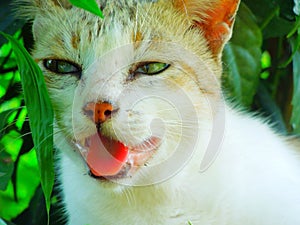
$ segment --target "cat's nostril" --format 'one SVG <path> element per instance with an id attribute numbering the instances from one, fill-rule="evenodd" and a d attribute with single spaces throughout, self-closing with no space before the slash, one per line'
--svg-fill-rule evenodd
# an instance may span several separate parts
<path id="1" fill-rule="evenodd" d="M 111 110 L 106 110 L 104 113 L 104 115 L 108 117 L 111 116 L 112 112 Z"/>
<path id="2" fill-rule="evenodd" d="M 110 103 L 106 102 L 99 102 L 95 103 L 91 102 L 87 104 L 86 105 L 83 110 L 85 115 L 91 119 L 94 123 L 99 124 L 104 122 L 111 117 L 113 111 L 113 107 Z"/>

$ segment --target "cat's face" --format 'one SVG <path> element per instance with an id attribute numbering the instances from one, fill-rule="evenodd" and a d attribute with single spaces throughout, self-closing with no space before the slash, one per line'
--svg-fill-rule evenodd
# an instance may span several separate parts
<path id="1" fill-rule="evenodd" d="M 56 120 L 56 135 L 63 135 L 67 141 L 83 158 L 94 176 L 103 177 L 115 181 L 125 180 L 134 185 L 142 185 L 160 181 L 173 175 L 186 163 L 195 149 L 202 127 L 210 123 L 214 112 L 212 105 L 218 101 L 220 93 L 220 83 L 218 79 L 221 73 L 220 54 L 227 37 L 219 44 L 217 39 L 211 41 L 201 26 L 196 26 L 204 19 L 199 17 L 199 13 L 206 14 L 200 10 L 195 13 L 194 6 L 208 11 L 208 1 L 148 1 L 105 1 L 100 3 L 105 15 L 104 20 L 85 11 L 57 1 L 45 3 L 35 2 L 37 6 L 33 28 L 36 43 L 33 56 L 43 71 L 54 107 Z"/>

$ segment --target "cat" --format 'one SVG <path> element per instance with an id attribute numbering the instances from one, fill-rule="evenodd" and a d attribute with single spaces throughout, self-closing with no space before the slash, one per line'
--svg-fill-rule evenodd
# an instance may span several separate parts
<path id="1" fill-rule="evenodd" d="M 99 0 L 98 4 L 104 15 L 104 19 L 71 5 L 67 0 L 19 0 L 22 15 L 33 20 L 33 32 L 35 43 L 32 56 L 43 71 L 55 113 L 54 136 L 55 145 L 59 152 L 58 157 L 59 176 L 69 225 L 166 224 L 223 225 L 300 225 L 300 162 L 299 145 L 296 140 L 276 134 L 265 120 L 232 106 L 229 102 L 223 99 L 221 86 L 222 66 L 221 56 L 225 44 L 229 41 L 240 0 Z"/>

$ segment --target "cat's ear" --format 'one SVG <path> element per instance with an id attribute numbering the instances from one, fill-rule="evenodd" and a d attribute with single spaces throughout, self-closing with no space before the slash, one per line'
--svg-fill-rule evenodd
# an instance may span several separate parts
<path id="1" fill-rule="evenodd" d="M 33 19 L 33 35 L 35 42 L 39 36 L 36 34 L 40 34 L 43 30 L 46 25 L 43 20 L 43 16 L 42 15 L 46 12 L 51 10 L 55 10 L 57 8 L 61 8 L 65 10 L 70 9 L 73 7 L 69 0 L 18 0 L 19 2 L 20 8 L 19 10 L 24 19 Z M 26 6 L 27 7 L 22 7 L 22 6 Z"/>
<path id="2" fill-rule="evenodd" d="M 236 14 L 240 1 L 241 0 L 174 0 L 175 7 L 185 13 L 192 22 L 194 27 L 198 28 L 202 30 L 211 50 L 214 55 L 218 57 L 220 56 L 224 46 L 231 36 Z"/>
<path id="3" fill-rule="evenodd" d="M 64 9 L 68 9 L 72 8 L 72 4 L 67 0 L 14 0 L 15 8 L 14 7 L 15 17 L 17 18 L 21 18 L 24 20 L 31 21 L 29 20 L 35 19 L 35 18 L 38 14 L 42 14 L 46 12 L 54 9 L 57 7 L 63 8 Z"/>

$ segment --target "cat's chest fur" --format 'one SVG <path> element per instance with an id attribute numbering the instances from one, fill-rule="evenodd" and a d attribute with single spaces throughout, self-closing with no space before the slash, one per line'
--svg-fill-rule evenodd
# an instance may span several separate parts
<path id="1" fill-rule="evenodd" d="M 19 0 L 30 5 L 23 9 L 26 16 L 32 15 L 35 46 L 32 55 L 43 71 L 55 112 L 55 144 L 59 152 L 58 168 L 68 218 L 71 225 L 166 224 L 185 224 L 189 221 L 196 225 L 293 225 L 300 224 L 299 214 L 300 210 L 300 168 L 299 153 L 292 142 L 277 135 L 262 121 L 228 106 L 221 97 L 222 51 L 225 44 L 230 39 L 239 0 L 179 0 L 167 1 L 161 0 L 97 1 L 104 13 L 104 20 L 73 6 L 66 0 L 51 1 Z"/>
<path id="2" fill-rule="evenodd" d="M 72 214 L 70 224 L 188 224 L 188 220 L 195 224 L 209 224 L 213 225 L 228 224 L 232 225 L 277 224 L 296 224 L 300 223 L 298 215 L 300 209 L 299 182 L 299 155 L 285 143 L 259 120 L 250 118 L 244 115 L 239 115 L 228 111 L 226 129 L 223 142 L 220 147 L 218 156 L 208 170 L 201 171 L 200 166 L 202 157 L 195 153 L 194 157 L 182 171 L 166 182 L 147 187 L 137 187 L 123 191 L 116 186 L 113 193 L 108 189 L 103 189 L 97 181 L 93 180 L 86 174 L 82 174 L 84 165 L 81 160 L 77 162 L 67 156 L 62 156 L 62 178 L 65 192 L 67 192 L 66 199 L 68 210 Z M 199 138 L 199 148 L 208 144 L 209 134 Z M 80 207 L 83 203 L 86 207 Z M 76 179 L 72 178 L 77 174 Z"/>

